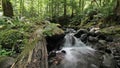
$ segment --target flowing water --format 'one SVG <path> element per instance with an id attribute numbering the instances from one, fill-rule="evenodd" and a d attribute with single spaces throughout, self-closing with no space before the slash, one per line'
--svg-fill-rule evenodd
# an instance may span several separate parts
<path id="1" fill-rule="evenodd" d="M 64 51 L 65 55 L 64 53 L 64 57 L 62 57 L 62 59 L 60 63 L 51 67 L 52 68 L 99 68 L 99 60 L 98 60 L 96 55 L 94 54 L 96 54 L 96 50 L 95 50 L 92 48 L 88 46 L 87 46 L 72 34 L 67 34 L 65 37 L 65 41 L 63 45 L 63 48 L 55 53 L 59 53 L 63 51 Z"/>

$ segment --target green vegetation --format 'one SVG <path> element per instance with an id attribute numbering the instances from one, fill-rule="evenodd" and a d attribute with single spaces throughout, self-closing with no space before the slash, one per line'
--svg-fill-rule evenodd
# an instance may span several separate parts
<path id="1" fill-rule="evenodd" d="M 43 33 L 45 36 L 50 36 L 58 34 L 61 34 L 65 32 L 56 26 L 59 26 L 59 24 L 56 24 L 52 23 L 50 24 L 49 24 L 44 28 Z"/>
<path id="2" fill-rule="evenodd" d="M 22 50 L 28 48 L 28 44 L 31 48 L 30 49 L 35 47 L 33 46 L 32 47 L 32 43 L 34 45 L 34 42 L 38 41 L 37 40 L 37 38 L 35 34 L 39 34 L 40 33 L 45 35 L 43 36 L 51 36 L 55 34 L 59 34 L 64 32 L 59 28 L 58 27 L 57 28 L 58 24 L 43 22 L 45 21 L 41 22 L 43 21 L 40 22 L 39 20 L 35 20 L 34 18 L 29 19 L 29 22 L 28 19 L 24 19 L 22 20 L 17 17 L 10 19 L 12 18 L 2 17 L 0 20 L 0 56 L 13 56 L 18 53 L 21 53 Z M 34 36 L 36 39 L 32 41 L 31 42 L 31 43 L 28 43 L 32 37 L 32 40 Z M 26 50 L 25 52 L 27 52 Z M 29 49 L 28 50 L 29 52 Z"/>
<path id="3" fill-rule="evenodd" d="M 1 47 L 0 54 L 3 55 L 9 55 L 10 56 L 14 54 L 18 51 L 21 51 L 23 46 L 26 42 L 24 42 L 28 39 L 29 35 L 27 35 L 27 31 L 29 27 L 28 25 L 25 25 L 25 23 L 23 23 L 15 19 L 12 19 L 5 21 L 5 19 L 1 19 L 0 22 L 0 27 L 1 25 L 0 32 L 0 43 Z M 10 18 L 5 18 L 8 19 Z"/>

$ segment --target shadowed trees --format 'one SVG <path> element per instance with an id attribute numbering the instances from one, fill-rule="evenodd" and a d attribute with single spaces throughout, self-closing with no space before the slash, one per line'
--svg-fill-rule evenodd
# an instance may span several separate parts
<path id="1" fill-rule="evenodd" d="M 2 5 L 3 11 L 3 15 L 8 17 L 12 17 L 13 15 L 13 8 L 11 3 L 10 0 L 2 0 Z"/>

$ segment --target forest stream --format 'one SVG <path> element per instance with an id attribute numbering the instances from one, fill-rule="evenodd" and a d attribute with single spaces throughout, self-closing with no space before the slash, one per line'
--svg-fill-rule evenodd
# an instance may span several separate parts
<path id="1" fill-rule="evenodd" d="M 0 0 L 0 68 L 120 68 L 120 0 Z"/>
<path id="2" fill-rule="evenodd" d="M 100 37 L 100 34 L 96 34 L 96 35 L 97 36 L 88 34 L 92 32 L 89 32 L 85 29 L 81 29 L 77 32 L 73 29 L 68 29 L 68 31 L 63 40 L 61 40 L 65 42 L 62 42 L 62 43 L 58 49 L 55 49 L 50 52 L 49 53 L 48 62 L 49 60 L 49 68 L 119 68 L 116 61 L 114 56 L 113 55 L 113 50 L 105 43 L 105 39 L 102 39 L 102 35 L 100 39 L 99 35 Z M 78 35 L 81 35 L 79 38 Z M 77 34 L 80 33 L 82 34 Z M 110 39 L 109 40 L 110 42 Z"/>
<path id="3" fill-rule="evenodd" d="M 99 64 L 99 60 L 95 59 L 98 57 L 95 55 L 95 50 L 92 48 L 88 46 L 87 46 L 74 36 L 70 34 L 67 34 L 65 37 L 65 43 L 64 43 L 62 48 L 60 49 L 62 50 L 56 51 L 56 54 L 57 58 L 56 58 L 59 62 L 56 61 L 57 65 L 55 66 L 58 68 L 97 68 L 100 66 L 97 64 Z M 54 65 L 54 64 L 49 68 L 55 68 Z M 61 61 L 58 60 L 62 59 L 61 60 Z M 97 61 L 98 63 L 96 63 Z"/>

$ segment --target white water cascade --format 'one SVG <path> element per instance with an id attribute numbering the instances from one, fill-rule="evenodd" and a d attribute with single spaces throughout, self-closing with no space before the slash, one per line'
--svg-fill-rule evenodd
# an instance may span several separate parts
<path id="1" fill-rule="evenodd" d="M 96 55 L 95 54 L 96 50 L 94 50 L 94 49 L 90 47 L 85 45 L 85 44 L 81 42 L 82 41 L 77 38 L 72 34 L 67 34 L 65 37 L 65 44 L 64 42 L 63 47 L 60 51 L 56 51 L 58 52 L 65 51 L 65 54 L 60 64 L 59 64 L 54 67 L 50 67 L 53 68 L 99 68 L 99 60 L 98 60 Z"/>

